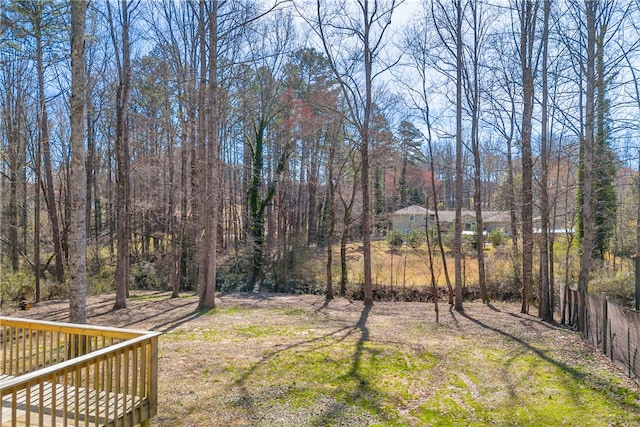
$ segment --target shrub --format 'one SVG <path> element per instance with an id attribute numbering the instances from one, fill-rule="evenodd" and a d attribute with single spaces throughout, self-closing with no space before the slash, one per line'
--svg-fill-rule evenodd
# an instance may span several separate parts
<path id="1" fill-rule="evenodd" d="M 9 303 L 18 303 L 24 300 L 34 300 L 34 291 L 33 284 L 35 281 L 32 274 L 21 271 L 14 273 L 7 268 L 2 274 L 0 282 L 0 301 L 2 304 Z"/>
<path id="2" fill-rule="evenodd" d="M 421 229 L 415 229 L 407 234 L 406 240 L 409 246 L 413 249 L 418 249 L 426 240 L 425 232 Z"/>
<path id="3" fill-rule="evenodd" d="M 488 241 L 494 246 L 492 247 L 497 247 L 505 244 L 507 240 L 507 238 L 503 229 L 501 228 L 496 228 L 490 232 L 488 236 Z"/>
<path id="4" fill-rule="evenodd" d="M 88 289 L 87 290 L 89 295 L 99 295 L 112 292 L 116 289 L 115 274 L 115 266 L 108 264 L 100 266 L 96 274 L 88 275 L 87 280 Z"/>
<path id="5" fill-rule="evenodd" d="M 158 289 L 162 287 L 162 282 L 153 264 L 147 261 L 143 261 L 133 265 L 131 271 L 133 278 L 133 285 L 135 289 Z"/>
<path id="6" fill-rule="evenodd" d="M 392 248 L 396 249 L 400 247 L 401 247 L 405 240 L 405 234 L 402 232 L 398 230 L 392 230 L 387 234 L 386 241 Z"/>
<path id="7" fill-rule="evenodd" d="M 635 293 L 635 271 L 623 271 L 616 274 L 611 274 L 611 271 L 604 269 L 595 273 L 589 284 L 589 294 L 596 296 L 600 296 L 603 292 L 608 297 L 610 301 L 628 307 L 634 307 Z"/>

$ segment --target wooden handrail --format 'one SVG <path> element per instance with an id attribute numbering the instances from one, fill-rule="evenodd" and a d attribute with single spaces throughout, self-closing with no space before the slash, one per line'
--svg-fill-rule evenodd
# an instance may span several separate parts
<path id="1" fill-rule="evenodd" d="M 32 380 L 42 376 L 52 376 L 69 370 L 67 369 L 76 365 L 85 366 L 96 360 L 104 360 L 104 357 L 117 352 L 122 349 L 131 347 L 138 343 L 143 343 L 154 338 L 157 343 L 157 337 L 161 333 L 150 333 L 147 335 L 137 337 L 90 353 L 85 355 L 70 359 L 52 366 L 44 368 L 7 380 L 2 381 L 1 388 L 3 390 L 10 388 L 16 388 L 15 386 L 25 385 L 32 382 Z"/>
<path id="2" fill-rule="evenodd" d="M 83 324 L 66 323 L 49 321 L 18 318 L 13 318 L 4 316 L 0 316 L 0 326 L 12 326 L 36 329 L 40 329 L 66 333 L 70 333 L 87 332 L 87 335 L 116 338 L 121 339 L 128 339 L 151 333 L 148 331 L 137 330 L 129 329 L 122 329 L 110 327 L 98 326 Z"/>
<path id="3" fill-rule="evenodd" d="M 130 426 L 146 423 L 157 411 L 158 333 L 143 331 L 0 317 L 1 372 L 5 377 L 0 383 L 3 411 L 0 415 L 0 424 L 4 425 L 8 416 L 11 425 L 39 425 L 60 423 L 64 425 L 69 421 L 86 425 L 117 425 Z"/>

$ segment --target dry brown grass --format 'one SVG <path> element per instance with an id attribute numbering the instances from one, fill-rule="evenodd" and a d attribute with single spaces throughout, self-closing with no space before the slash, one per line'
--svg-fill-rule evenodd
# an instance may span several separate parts
<path id="1" fill-rule="evenodd" d="M 372 270 L 373 282 L 375 286 L 411 287 L 418 286 L 425 287 L 430 286 L 430 279 L 428 252 L 425 244 L 416 250 L 405 245 L 400 249 L 392 249 L 385 241 L 376 241 L 371 244 L 372 260 Z M 363 259 L 362 248 L 360 244 L 349 244 L 347 248 L 347 258 L 349 262 L 349 278 L 352 283 L 361 283 L 365 280 L 362 274 L 363 268 Z M 474 256 L 466 255 L 463 266 L 465 283 L 471 285 L 476 283 L 478 271 L 477 262 Z M 439 286 L 445 286 L 446 282 L 442 259 L 439 254 L 433 253 L 433 259 L 434 275 Z M 447 256 L 447 266 L 451 280 L 453 281 L 454 260 L 451 256 Z M 508 261 L 496 258 L 488 262 L 508 264 Z M 338 272 L 339 264 L 335 263 L 334 271 Z"/>

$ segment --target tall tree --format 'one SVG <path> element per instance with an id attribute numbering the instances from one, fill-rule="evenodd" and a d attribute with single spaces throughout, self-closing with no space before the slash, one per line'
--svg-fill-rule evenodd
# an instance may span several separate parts
<path id="1" fill-rule="evenodd" d="M 71 2 L 71 64 L 72 74 L 70 108 L 71 116 L 70 120 L 71 126 L 70 148 L 71 152 L 71 167 L 69 180 L 70 194 L 69 247 L 70 317 L 70 322 L 81 323 L 86 323 L 86 270 L 87 248 L 86 203 L 87 201 L 85 140 L 84 135 L 85 87 L 85 51 L 84 42 L 87 1 L 80 0 Z"/>
<path id="2" fill-rule="evenodd" d="M 447 56 L 445 73 L 455 86 L 455 162 L 454 185 L 454 206 L 455 212 L 453 246 L 454 257 L 455 297 L 454 305 L 456 310 L 463 311 L 463 295 L 462 286 L 463 280 L 462 263 L 464 255 L 462 245 L 462 221 L 464 166 L 463 137 L 463 122 L 464 54 L 465 45 L 463 39 L 464 8 L 462 0 L 451 1 L 451 9 L 443 0 L 432 0 L 431 5 L 431 12 L 434 25 Z"/>
<path id="3" fill-rule="evenodd" d="M 534 103 L 534 90 L 535 62 L 534 49 L 536 38 L 536 24 L 539 1 L 525 0 L 516 1 L 519 29 L 519 55 L 522 83 L 522 105 L 523 111 L 522 115 L 521 136 L 522 158 L 522 283 L 522 302 L 521 313 L 528 313 L 532 291 L 533 279 L 533 184 L 532 122 Z"/>
<path id="4" fill-rule="evenodd" d="M 6 248 L 6 252 L 9 256 L 9 264 L 13 272 L 18 272 L 20 268 L 20 254 L 26 254 L 26 244 L 22 244 L 20 237 L 20 228 L 26 239 L 27 228 L 23 226 L 26 209 L 20 209 L 22 197 L 26 199 L 26 194 L 22 195 L 22 189 L 26 186 L 27 152 L 28 141 L 25 130 L 28 128 L 26 99 L 28 78 L 26 78 L 28 62 L 17 58 L 17 52 L 7 51 L 1 53 L 7 58 L 11 56 L 11 60 L 3 62 L 0 82 L 5 89 L 0 99 L 2 142 L 0 146 L 4 156 L 0 177 L 4 186 L 5 180 L 8 180 L 8 195 L 3 190 L 2 199 L 9 202 L 2 205 L 0 224 L 1 246 Z"/>
<path id="5" fill-rule="evenodd" d="M 219 180 L 218 171 L 218 87 L 217 83 L 218 61 L 217 45 L 218 41 L 218 1 L 209 2 L 207 11 L 204 0 L 200 0 L 199 6 L 200 61 L 199 114 L 198 122 L 199 144 L 199 165 L 198 172 L 201 185 L 199 193 L 200 197 L 199 208 L 200 223 L 199 262 L 199 278 L 198 283 L 200 308 L 215 308 L 215 292 L 217 261 L 218 201 Z"/>
<path id="6" fill-rule="evenodd" d="M 116 287 L 116 297 L 114 309 L 120 309 L 125 308 L 130 284 L 130 260 L 129 245 L 131 237 L 130 216 L 130 151 L 129 147 L 130 131 L 128 120 L 129 114 L 131 79 L 130 39 L 129 35 L 130 25 L 130 9 L 128 0 L 120 0 L 118 14 L 121 21 L 120 30 L 120 40 L 116 34 L 116 24 L 110 1 L 106 3 L 107 7 L 110 32 L 114 50 L 118 76 L 116 91 L 116 136 L 115 140 L 116 162 L 116 215 L 117 223 L 116 227 L 117 243 Z"/>
<path id="7" fill-rule="evenodd" d="M 480 128 L 481 100 L 480 85 L 481 61 L 487 32 L 486 15 L 482 2 L 474 0 L 469 2 L 471 28 L 473 36 L 473 42 L 470 49 L 469 67 L 465 67 L 467 102 L 471 117 L 471 133 L 470 137 L 474 164 L 474 208 L 476 216 L 476 243 L 478 270 L 478 281 L 481 299 L 485 303 L 489 303 L 486 285 L 484 245 L 484 229 L 482 213 L 482 159 L 483 155 L 480 148 Z"/>
<path id="8" fill-rule="evenodd" d="M 596 92 L 595 107 L 595 148 L 594 157 L 599 160 L 594 164 L 594 187 L 595 207 L 594 218 L 596 233 L 594 237 L 594 258 L 602 262 L 610 248 L 615 222 L 610 219 L 616 217 L 617 198 L 614 183 L 618 169 L 617 159 L 611 147 L 612 143 L 610 110 L 611 104 L 608 94 L 612 78 L 617 70 L 615 65 L 607 62 L 606 53 L 608 42 L 615 33 L 620 23 L 612 22 L 617 2 L 613 1 L 600 2 L 596 32 L 596 53 L 595 88 Z"/>
<path id="9" fill-rule="evenodd" d="M 245 140 L 250 152 L 250 177 L 247 192 L 249 223 L 249 234 L 252 256 L 252 263 L 247 285 L 250 290 L 258 289 L 263 279 L 265 255 L 265 215 L 276 193 L 280 179 L 285 171 L 292 148 L 291 139 L 285 137 L 279 146 L 274 146 L 278 140 L 274 138 L 276 124 L 283 110 L 282 96 L 285 89 L 282 77 L 286 49 L 291 47 L 287 44 L 292 40 L 293 30 L 291 16 L 279 11 L 276 15 L 270 17 L 271 21 L 263 24 L 276 29 L 273 33 L 273 40 L 263 39 L 261 43 L 255 42 L 261 47 L 260 51 L 253 50 L 251 59 L 256 61 L 257 69 L 249 72 L 248 87 L 245 93 L 244 105 L 248 130 Z M 274 160 L 271 179 L 264 183 L 265 155 L 269 143 L 274 143 L 270 150 Z"/>
<path id="10" fill-rule="evenodd" d="M 441 258 L 448 294 L 448 305 L 454 305 L 454 294 L 444 248 L 439 210 L 439 205 L 443 197 L 440 186 L 436 185 L 435 172 L 435 164 L 432 133 L 432 123 L 430 107 L 431 98 L 436 90 L 432 86 L 440 86 L 436 83 L 431 82 L 432 75 L 430 65 L 432 52 L 431 47 L 432 39 L 429 34 L 428 29 L 430 19 L 425 14 L 414 28 L 409 28 L 405 36 L 406 45 L 412 71 L 411 75 L 417 75 L 417 85 L 407 79 L 400 79 L 407 82 L 406 86 L 412 105 L 419 113 L 420 117 L 427 129 L 426 142 L 427 159 L 431 171 L 430 177 L 433 201 L 433 205 L 436 235 L 436 240 Z M 431 263 L 432 259 L 430 254 L 429 258 Z"/>
<path id="11" fill-rule="evenodd" d="M 509 231 L 511 239 L 511 257 L 514 275 L 513 282 L 515 289 L 520 289 L 522 285 L 521 278 L 521 263 L 519 243 L 519 190 L 516 185 L 516 167 L 514 160 L 517 154 L 516 149 L 516 139 L 518 120 L 518 81 L 513 77 L 518 75 L 520 67 L 518 63 L 517 46 L 511 45 L 507 54 L 504 49 L 504 42 L 505 32 L 498 30 L 492 34 L 491 44 L 496 48 L 490 50 L 492 57 L 490 61 L 497 65 L 490 68 L 491 89 L 485 92 L 491 105 L 490 126 L 504 141 L 503 145 L 507 150 L 503 152 L 506 162 L 506 178 L 504 200 L 504 208 L 508 210 L 510 218 Z"/>
<path id="12" fill-rule="evenodd" d="M 541 159 L 540 178 L 541 197 L 540 204 L 541 216 L 540 265 L 539 318 L 545 321 L 553 321 L 553 315 L 552 298 L 550 282 L 550 264 L 553 260 L 550 256 L 550 243 L 548 234 L 549 222 L 548 165 L 548 76 L 548 57 L 550 1 L 545 1 L 543 7 L 542 53 L 542 71 L 541 134 L 540 161 Z"/>
<path id="13" fill-rule="evenodd" d="M 462 208 L 463 166 L 462 117 L 462 83 L 463 51 L 462 28 L 463 19 L 462 0 L 455 0 L 456 15 L 455 24 L 455 47 L 456 77 L 455 81 L 456 87 L 456 113 L 455 149 L 456 153 L 455 168 L 455 213 L 454 236 L 454 250 L 455 262 L 454 266 L 455 274 L 455 309 L 458 311 L 463 311 L 462 274 L 462 217 L 461 212 Z"/>
<path id="14" fill-rule="evenodd" d="M 370 163 L 369 156 L 373 110 L 374 82 L 388 66 L 382 61 L 381 53 L 387 39 L 387 34 L 396 5 L 396 0 L 385 1 L 381 0 L 358 0 L 354 4 L 346 2 L 330 4 L 317 0 L 314 18 L 305 18 L 319 37 L 334 76 L 340 87 L 348 109 L 348 117 L 360 136 L 359 147 L 361 162 L 362 220 L 362 231 L 364 259 L 364 306 L 373 306 L 373 294 L 371 264 L 371 225 L 369 171 Z M 352 53 L 345 56 L 345 49 Z"/>
<path id="15" fill-rule="evenodd" d="M 62 235 L 56 201 L 49 124 L 47 105 L 45 73 L 47 68 L 45 58 L 47 48 L 52 49 L 61 23 L 62 5 L 49 0 L 45 1 L 25 0 L 11 4 L 16 19 L 9 24 L 19 28 L 19 32 L 32 39 L 35 45 L 34 60 L 36 66 L 38 110 L 38 147 L 35 151 L 39 154 L 40 158 L 36 160 L 37 164 L 41 161 L 44 168 L 44 192 L 51 228 L 55 259 L 55 275 L 58 282 L 62 283 L 64 279 L 64 257 Z"/>
<path id="16" fill-rule="evenodd" d="M 591 270 L 591 263 L 593 254 L 595 235 L 594 208 L 594 177 L 593 173 L 594 167 L 595 141 L 595 94 L 596 72 L 596 30 L 597 8 L 598 2 L 594 0 L 585 0 L 586 50 L 586 61 L 584 65 L 586 83 L 585 102 L 585 118 L 584 137 L 581 142 L 582 148 L 582 183 L 581 187 L 583 200 L 581 210 L 583 225 L 582 240 L 582 250 L 578 283 L 578 296 L 579 300 L 578 313 L 578 329 L 584 333 L 586 324 L 586 296 Z"/>

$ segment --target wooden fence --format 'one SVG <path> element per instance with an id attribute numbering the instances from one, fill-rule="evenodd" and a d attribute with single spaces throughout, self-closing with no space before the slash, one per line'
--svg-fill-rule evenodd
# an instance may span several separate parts
<path id="1" fill-rule="evenodd" d="M 609 301 L 604 297 L 598 297 L 587 294 L 585 300 L 585 326 L 584 337 L 611 359 L 630 378 L 640 384 L 640 312 L 620 306 Z M 578 298 L 577 291 L 570 290 L 569 300 L 565 306 L 561 300 L 561 307 L 566 307 L 565 323 L 577 326 Z"/>
<path id="2" fill-rule="evenodd" d="M 150 418 L 157 413 L 157 367 L 158 333 L 0 317 L 0 393 L 2 401 L 0 426 L 43 426 L 47 425 L 100 426 L 121 426 L 148 425 Z"/>

